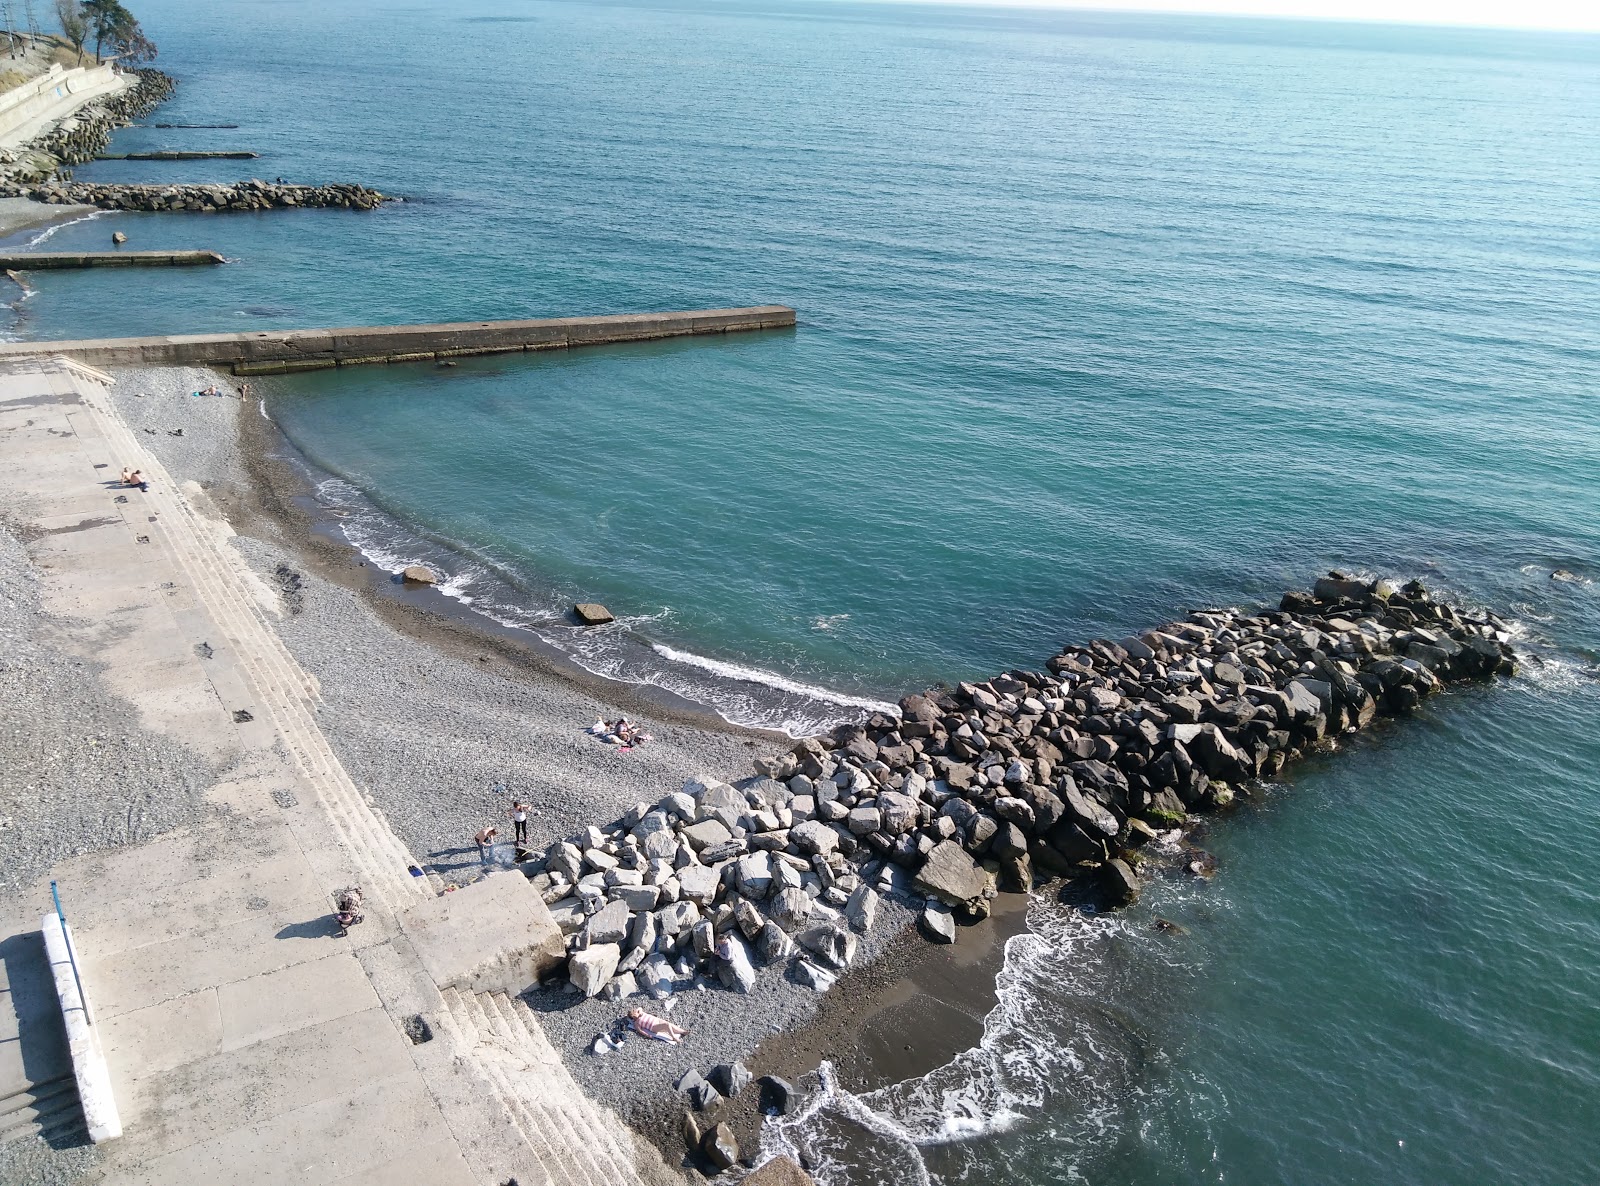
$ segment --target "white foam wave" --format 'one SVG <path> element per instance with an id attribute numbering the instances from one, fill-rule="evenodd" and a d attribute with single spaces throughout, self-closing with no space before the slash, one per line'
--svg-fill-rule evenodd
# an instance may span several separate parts
<path id="1" fill-rule="evenodd" d="M 675 662 L 697 667 L 724 678 L 761 684 L 782 691 L 837 705 L 879 711 L 898 716 L 899 710 L 895 704 L 862 697 L 858 697 L 795 680 L 764 670 L 735 663 L 720 661 L 677 649 L 661 643 L 653 643 L 652 648 L 661 656 Z"/>
<path id="2" fill-rule="evenodd" d="M 25 247 L 35 247 L 47 241 L 63 228 L 85 222 L 96 220 L 104 216 L 108 211 L 95 210 L 89 213 L 57 223 L 44 229 L 26 242 Z"/>
<path id="3" fill-rule="evenodd" d="M 267 412 L 264 398 L 258 400 L 258 408 L 261 418 L 270 422 L 270 417 Z"/>
<path id="4" fill-rule="evenodd" d="M 591 674 L 626 684 L 651 685 L 708 708 L 732 724 L 780 731 L 794 738 L 821 733 L 865 710 L 898 714 L 893 704 L 819 687 L 753 667 L 719 661 L 657 643 L 640 646 L 638 634 L 674 615 L 669 607 L 647 614 L 625 615 L 601 628 L 581 628 L 570 624 L 562 607 L 533 605 L 506 599 L 488 564 L 440 564 L 438 549 L 427 548 L 373 507 L 358 487 L 343 479 L 328 477 L 315 484 L 316 500 L 339 515 L 340 529 L 347 540 L 373 566 L 391 573 L 419 563 L 443 572 L 435 590 L 505 628 L 529 632 Z"/>

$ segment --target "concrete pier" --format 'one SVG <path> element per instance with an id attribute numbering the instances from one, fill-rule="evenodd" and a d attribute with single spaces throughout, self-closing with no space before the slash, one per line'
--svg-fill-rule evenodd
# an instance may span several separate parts
<path id="1" fill-rule="evenodd" d="M 797 316 L 792 308 L 773 305 L 745 308 L 547 319 L 214 334 L 71 341 L 0 343 L 0 360 L 64 355 L 91 366 L 161 366 L 194 365 L 226 367 L 241 377 L 375 363 L 422 361 L 462 356 L 556 349 L 575 346 L 793 327 Z"/>
<path id="2" fill-rule="evenodd" d="M 183 266 L 198 266 L 222 264 L 227 261 L 219 252 L 206 250 L 176 251 L 55 252 L 0 254 L 0 270 L 78 269 L 96 267 Z"/>
<path id="3" fill-rule="evenodd" d="M 125 153 L 102 153 L 95 156 L 95 160 L 172 161 L 227 159 L 258 159 L 259 154 L 252 151 L 164 151 Z"/>

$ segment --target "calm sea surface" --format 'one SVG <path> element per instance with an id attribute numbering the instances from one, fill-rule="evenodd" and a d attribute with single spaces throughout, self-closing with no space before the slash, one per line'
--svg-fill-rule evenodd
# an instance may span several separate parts
<path id="1" fill-rule="evenodd" d="M 1039 664 L 1058 644 L 1148 626 L 1201 604 L 1266 602 L 1330 567 L 1407 576 L 1516 616 L 1532 659 L 1518 681 L 1436 699 L 1419 717 L 1304 765 L 1205 835 L 1221 866 L 1213 882 L 1163 881 L 1115 921 L 1037 900 L 982 1046 L 929 1078 L 860 1098 L 842 1090 L 770 1141 L 804 1146 L 829 1182 L 1568 1184 L 1600 1181 L 1600 589 L 1600 38 L 1242 21 L 841 4 L 324 3 L 142 0 L 138 12 L 182 86 L 161 122 L 241 124 L 237 131 L 128 130 L 118 148 L 254 148 L 259 162 L 86 166 L 81 178 L 358 180 L 409 199 L 377 213 L 95 218 L 54 232 L 50 248 L 101 246 L 118 227 L 139 247 L 215 247 L 239 262 L 216 270 L 40 275 L 12 333 L 43 337 L 337 325 L 784 303 L 800 309 L 798 331 L 425 367 L 371 368 L 257 383 L 268 410 L 319 470 L 321 494 L 375 558 L 438 563 L 458 600 L 552 639 L 594 670 L 671 687 L 743 720 L 803 732 L 931 682 Z M 605 601 L 622 625 L 581 639 L 558 616 L 575 597 Z"/>

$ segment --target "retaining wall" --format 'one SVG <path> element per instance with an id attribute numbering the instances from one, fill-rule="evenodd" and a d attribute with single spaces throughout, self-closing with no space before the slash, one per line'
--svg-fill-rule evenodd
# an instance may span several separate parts
<path id="1" fill-rule="evenodd" d="M 190 365 L 229 367 L 237 375 L 273 374 L 370 363 L 415 361 L 459 356 L 556 349 L 574 346 L 789 327 L 797 323 L 794 309 L 775 305 L 745 308 L 528 320 L 370 327 L 68 341 L 0 343 L 0 360 L 60 354 L 93 366 Z"/>
<path id="2" fill-rule="evenodd" d="M 90 68 L 80 67 L 66 70 L 57 65 L 45 73 L 0 95 L 0 144 L 12 141 L 20 132 L 32 129 L 41 123 L 63 118 L 91 99 L 123 88 L 125 81 L 110 64 Z"/>

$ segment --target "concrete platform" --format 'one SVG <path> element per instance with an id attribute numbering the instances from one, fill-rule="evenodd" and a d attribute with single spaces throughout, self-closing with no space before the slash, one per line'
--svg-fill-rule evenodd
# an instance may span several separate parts
<path id="1" fill-rule="evenodd" d="M 502 992 L 515 996 L 536 985 L 566 960 L 566 940 L 538 892 L 519 870 L 496 873 L 480 881 L 411 908 L 400 918 L 400 925 L 426 970 L 440 988 L 452 988 L 474 993 Z"/>

